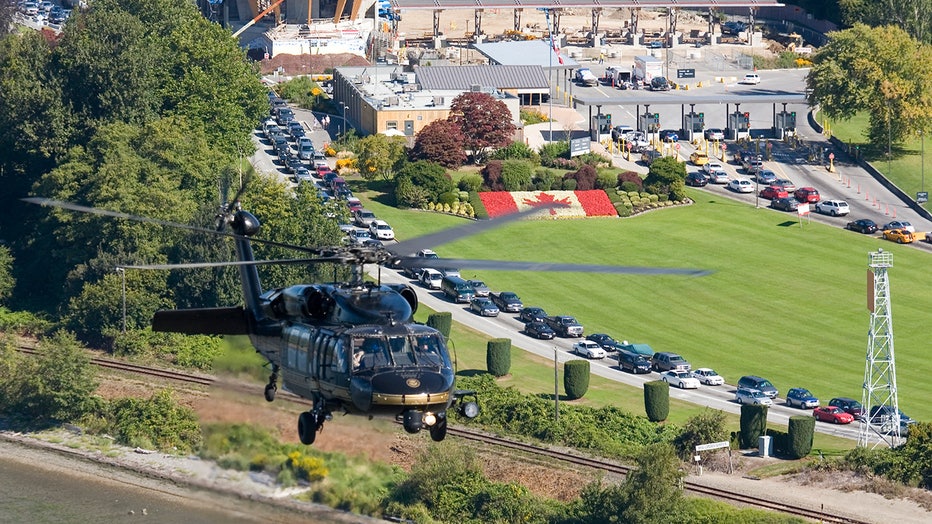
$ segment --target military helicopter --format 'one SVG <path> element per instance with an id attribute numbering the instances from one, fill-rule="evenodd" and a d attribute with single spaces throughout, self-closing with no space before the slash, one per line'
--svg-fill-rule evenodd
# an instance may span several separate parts
<path id="1" fill-rule="evenodd" d="M 303 444 L 311 445 L 333 412 L 367 415 L 389 415 L 400 421 L 407 432 L 416 434 L 426 427 L 434 441 L 442 441 L 447 433 L 447 413 L 451 408 L 470 419 L 480 414 L 475 392 L 455 389 L 455 373 L 446 342 L 439 330 L 412 321 L 419 301 L 414 290 L 406 284 L 391 285 L 363 280 L 364 264 L 376 264 L 399 269 L 429 267 L 437 269 L 454 268 L 654 274 L 703 275 L 707 271 L 688 269 L 424 258 L 404 255 L 488 230 L 540 211 L 533 209 L 490 220 L 471 222 L 459 227 L 388 246 L 310 248 L 259 240 L 260 221 L 235 200 L 220 209 L 213 230 L 42 198 L 26 198 L 31 203 L 233 237 L 237 261 L 124 266 L 137 269 L 172 269 L 237 266 L 245 302 L 242 306 L 156 311 L 152 321 L 153 331 L 208 335 L 245 335 L 273 368 L 263 395 L 269 403 L 275 400 L 279 379 L 286 390 L 313 401 L 313 407 L 298 416 L 298 436 Z M 264 264 L 316 264 L 320 263 L 349 264 L 353 269 L 353 277 L 349 282 L 300 284 L 263 291 L 256 266 Z M 255 260 L 252 242 L 283 246 L 311 254 L 313 258 L 278 260 Z"/>

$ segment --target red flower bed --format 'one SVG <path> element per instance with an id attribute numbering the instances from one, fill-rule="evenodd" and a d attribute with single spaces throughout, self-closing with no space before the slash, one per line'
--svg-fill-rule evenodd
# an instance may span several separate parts
<path id="1" fill-rule="evenodd" d="M 602 190 L 587 190 L 585 191 L 575 191 L 575 195 L 585 211 L 586 216 L 617 216 L 617 213 L 612 203 L 609 199 L 607 194 Z"/>
<path id="2" fill-rule="evenodd" d="M 490 218 L 492 218 L 513 213 L 518 211 L 517 205 L 511 193 L 507 192 L 480 192 L 479 196 Z"/>

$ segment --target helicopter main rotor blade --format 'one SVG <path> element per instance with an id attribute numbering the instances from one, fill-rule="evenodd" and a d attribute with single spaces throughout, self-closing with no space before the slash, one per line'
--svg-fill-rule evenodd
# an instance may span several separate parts
<path id="1" fill-rule="evenodd" d="M 287 265 L 306 264 L 335 263 L 339 264 L 350 263 L 346 257 L 332 257 L 330 258 L 300 259 L 285 259 L 242 261 L 210 262 L 166 264 L 153 264 L 123 265 L 118 267 L 127 269 L 156 270 L 192 269 L 205 268 L 256 265 Z"/>
<path id="2" fill-rule="evenodd" d="M 389 252 L 401 257 L 415 253 L 423 249 L 432 248 L 503 226 L 518 220 L 547 210 L 568 207 L 564 204 L 555 203 L 545 206 L 541 206 L 501 216 L 494 219 L 471 221 L 467 224 L 408 240 L 386 247 Z"/>
<path id="3" fill-rule="evenodd" d="M 246 238 L 228 231 L 212 229 L 158 219 L 97 208 L 41 197 L 29 197 L 21 199 L 26 202 L 42 206 L 56 207 L 79 212 L 124 219 L 142 223 L 149 223 L 169 227 L 237 239 L 238 238 Z M 312 254 L 319 254 L 321 250 L 301 246 L 249 237 L 249 242 L 289 249 L 296 250 Z"/>
<path id="4" fill-rule="evenodd" d="M 611 274 L 666 275 L 703 276 L 713 273 L 707 270 L 680 268 L 599 265 L 589 264 L 511 261 L 440 258 L 436 259 L 427 259 L 420 257 L 403 257 L 395 261 L 396 266 L 405 267 L 427 267 L 435 269 L 463 269 L 519 271 L 560 272 L 577 272 Z"/>

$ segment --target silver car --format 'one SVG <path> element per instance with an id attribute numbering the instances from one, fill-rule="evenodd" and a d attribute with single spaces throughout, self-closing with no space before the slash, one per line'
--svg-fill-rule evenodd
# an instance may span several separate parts
<path id="1" fill-rule="evenodd" d="M 735 392 L 735 399 L 739 404 L 758 405 L 771 406 L 774 402 L 766 394 L 759 390 L 756 389 L 740 388 Z"/>

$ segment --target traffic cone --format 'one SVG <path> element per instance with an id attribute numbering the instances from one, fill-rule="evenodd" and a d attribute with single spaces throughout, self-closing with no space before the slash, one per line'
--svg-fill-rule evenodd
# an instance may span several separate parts
<path id="1" fill-rule="evenodd" d="M 885 215 L 888 216 L 890 215 L 889 209 L 889 205 L 887 204 L 885 208 Z"/>
<path id="2" fill-rule="evenodd" d="M 860 194 L 860 186 L 858 183 L 857 188 L 857 194 Z"/>

